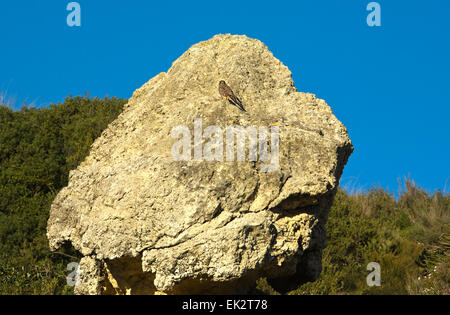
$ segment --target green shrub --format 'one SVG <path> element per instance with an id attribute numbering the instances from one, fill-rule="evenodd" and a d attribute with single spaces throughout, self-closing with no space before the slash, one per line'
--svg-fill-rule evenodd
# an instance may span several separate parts
<path id="1" fill-rule="evenodd" d="M 22 107 L 21 111 L 13 111 L 5 106 L 0 106 L 0 294 L 71 294 L 73 289 L 66 286 L 66 267 L 69 262 L 80 260 L 74 250 L 69 248 L 63 255 L 49 251 L 46 235 L 46 227 L 51 203 L 58 191 L 67 184 L 69 171 L 75 168 L 87 156 L 90 146 L 112 120 L 116 118 L 122 110 L 125 100 L 113 98 L 102 99 L 85 97 L 69 97 L 63 103 L 40 109 Z"/>
<path id="2" fill-rule="evenodd" d="M 449 225 L 450 196 L 437 191 L 433 194 L 428 194 L 408 179 L 404 183 L 404 187 L 397 198 L 380 188 L 375 187 L 365 192 L 350 195 L 341 189 L 337 193 L 326 224 L 327 236 L 327 246 L 323 252 L 323 270 L 317 281 L 304 284 L 288 294 L 449 294 L 449 260 L 448 255 L 450 234 Z M 366 278 L 369 273 L 366 268 L 370 262 L 380 263 L 381 273 L 381 286 L 368 287 Z M 273 289 L 263 281 L 259 281 L 257 289 L 267 294 L 273 294 Z"/>

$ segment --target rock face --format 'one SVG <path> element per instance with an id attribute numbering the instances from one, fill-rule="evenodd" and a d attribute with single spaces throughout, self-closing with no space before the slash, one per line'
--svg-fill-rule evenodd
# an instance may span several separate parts
<path id="1" fill-rule="evenodd" d="M 246 293 L 259 277 L 266 277 L 275 288 L 283 292 L 291 289 L 303 282 L 315 280 L 321 272 L 321 253 L 325 243 L 325 222 L 344 167 L 353 149 L 344 125 L 336 119 L 327 103 L 311 94 L 298 92 L 294 86 L 290 72 L 260 41 L 243 36 L 218 35 L 210 40 L 196 44 L 175 61 L 167 73 L 161 73 L 135 92 L 122 113 L 93 144 L 90 154 L 78 168 L 71 172 L 68 186 L 61 190 L 52 205 L 48 226 L 48 238 L 53 251 L 69 241 L 84 257 L 80 264 L 80 281 L 75 288 L 77 294 L 201 294 Z M 242 102 L 247 112 L 241 111 L 221 98 L 218 92 L 219 80 L 225 80 Z"/>

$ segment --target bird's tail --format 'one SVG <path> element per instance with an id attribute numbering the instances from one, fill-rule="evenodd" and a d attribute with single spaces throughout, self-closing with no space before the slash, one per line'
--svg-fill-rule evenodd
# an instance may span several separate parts
<path id="1" fill-rule="evenodd" d="M 239 98 L 238 98 L 234 95 L 232 96 L 231 96 L 229 100 L 231 104 L 235 105 L 237 107 L 241 110 L 245 112 L 246 111 L 242 105 L 242 103 Z"/>

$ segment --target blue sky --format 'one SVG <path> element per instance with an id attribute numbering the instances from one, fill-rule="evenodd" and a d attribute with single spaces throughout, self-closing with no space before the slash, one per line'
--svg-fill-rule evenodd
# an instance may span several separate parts
<path id="1" fill-rule="evenodd" d="M 369 27 L 366 22 L 368 0 L 337 1 L 333 0 L 297 1 L 228 1 L 225 8 L 218 5 L 218 1 L 149 1 L 139 0 L 117 1 L 77 1 L 81 6 L 81 27 L 68 28 L 66 7 L 70 0 L 18 1 L 0 2 L 0 91 L 7 92 L 18 108 L 24 102 L 42 106 L 63 101 L 67 95 L 83 95 L 88 90 L 91 95 L 102 97 L 106 95 L 129 98 L 134 90 L 160 72 L 167 71 L 173 61 L 192 45 L 220 33 L 244 34 L 263 41 L 279 60 L 291 69 L 297 90 L 313 93 L 327 101 L 336 115 L 347 127 L 355 149 L 345 169 L 341 182 L 345 186 L 363 190 L 375 184 L 397 193 L 398 179 L 410 175 L 416 182 L 430 191 L 437 189 L 450 191 L 450 105 L 450 0 L 412 1 L 378 1 L 381 7 L 381 27 Z"/>

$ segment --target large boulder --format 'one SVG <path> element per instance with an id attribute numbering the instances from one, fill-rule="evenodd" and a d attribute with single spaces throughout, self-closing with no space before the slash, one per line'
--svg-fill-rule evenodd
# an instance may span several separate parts
<path id="1" fill-rule="evenodd" d="M 259 277 L 266 277 L 276 289 L 285 292 L 306 281 L 314 281 L 321 272 L 321 252 L 325 245 L 325 222 L 344 167 L 353 149 L 344 125 L 336 119 L 326 102 L 309 93 L 298 92 L 294 85 L 289 69 L 276 58 L 261 41 L 244 36 L 218 35 L 212 39 L 196 44 L 175 61 L 167 73 L 159 74 L 135 92 L 122 113 L 93 144 L 89 156 L 76 170 L 71 171 L 68 186 L 61 190 L 52 204 L 48 226 L 48 237 L 51 249 L 56 250 L 68 241 L 84 256 L 80 264 L 81 280 L 76 287 L 77 294 L 131 294 L 135 293 L 196 294 L 246 293 Z M 219 96 L 218 85 L 224 79 L 242 102 L 246 112 L 240 110 Z"/>

